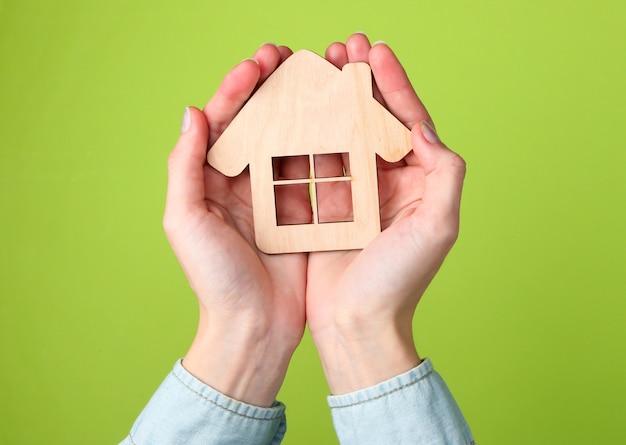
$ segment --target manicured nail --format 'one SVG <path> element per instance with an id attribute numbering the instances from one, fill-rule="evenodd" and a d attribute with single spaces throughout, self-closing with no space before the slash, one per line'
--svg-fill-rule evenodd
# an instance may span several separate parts
<path id="1" fill-rule="evenodd" d="M 380 44 L 387 45 L 387 43 L 386 42 L 382 40 L 377 40 L 379 41 L 374 42 L 372 46 L 375 46 Z"/>
<path id="2" fill-rule="evenodd" d="M 358 31 L 356 32 L 354 33 L 356 34 L 360 34 L 365 35 L 367 34 L 363 31 Z"/>
<path id="3" fill-rule="evenodd" d="M 429 123 L 425 121 L 421 121 L 421 127 L 424 138 L 429 142 L 433 144 L 436 143 L 440 142 L 440 140 L 434 128 Z"/>
<path id="4" fill-rule="evenodd" d="M 181 130 L 183 134 L 184 133 L 188 131 L 191 125 L 191 113 L 189 108 L 188 106 L 185 110 L 182 122 L 182 126 Z"/>
<path id="5" fill-rule="evenodd" d="M 277 44 L 273 42 L 265 42 L 259 47 L 262 47 L 266 45 L 271 45 L 277 47 Z"/>

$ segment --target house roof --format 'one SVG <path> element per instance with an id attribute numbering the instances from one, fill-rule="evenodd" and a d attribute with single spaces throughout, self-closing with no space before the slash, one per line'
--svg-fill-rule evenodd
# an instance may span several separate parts
<path id="1" fill-rule="evenodd" d="M 286 59 L 253 95 L 209 151 L 207 157 L 209 163 L 226 176 L 236 176 L 249 164 L 268 156 L 283 156 L 315 153 L 352 151 L 366 139 L 368 147 L 388 162 L 397 162 L 411 150 L 410 131 L 373 98 L 371 71 L 366 63 L 348 63 L 341 70 L 311 51 L 301 50 Z"/>

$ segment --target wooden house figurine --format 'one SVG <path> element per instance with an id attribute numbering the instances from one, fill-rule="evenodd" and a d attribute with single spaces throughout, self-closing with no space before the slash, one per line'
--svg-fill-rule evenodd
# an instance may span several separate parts
<path id="1" fill-rule="evenodd" d="M 238 176 L 249 164 L 255 237 L 258 248 L 265 253 L 278 253 L 360 249 L 380 233 L 380 223 L 376 155 L 389 162 L 398 162 L 411 150 L 410 131 L 373 98 L 371 69 L 366 63 L 349 63 L 340 70 L 320 56 L 307 50 L 302 50 L 295 53 L 282 63 L 252 96 L 208 152 L 208 163 L 226 176 Z M 275 209 L 281 194 L 281 187 L 301 187 L 310 200 L 311 216 L 302 221 L 281 221 Z M 325 218 L 323 194 L 333 193 L 338 189 L 347 208 L 338 218 Z M 299 174 L 278 178 L 275 171 L 276 163 L 289 158 L 305 168 Z M 331 174 L 321 171 L 325 161 L 341 159 L 342 168 Z"/>

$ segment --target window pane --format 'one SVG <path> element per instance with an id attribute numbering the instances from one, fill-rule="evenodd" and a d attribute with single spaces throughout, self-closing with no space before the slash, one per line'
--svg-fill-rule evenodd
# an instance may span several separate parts
<path id="1" fill-rule="evenodd" d="M 315 183 L 318 215 L 318 223 L 347 222 L 353 221 L 353 208 L 351 188 L 351 181 L 332 181 L 330 182 L 325 182 Z"/>
<path id="2" fill-rule="evenodd" d="M 313 220 L 312 211 L 312 207 L 308 183 L 302 183 L 300 184 L 283 184 L 274 186 L 277 225 L 312 224 Z"/>
<path id="3" fill-rule="evenodd" d="M 333 153 L 331 154 L 318 154 L 314 156 L 315 177 L 318 178 L 341 177 L 350 175 L 350 166 L 348 153 Z"/>
<path id="4" fill-rule="evenodd" d="M 299 155 L 295 156 L 272 157 L 273 175 L 273 181 L 282 180 L 286 180 L 305 179 L 310 178 L 310 172 L 309 155 Z"/>

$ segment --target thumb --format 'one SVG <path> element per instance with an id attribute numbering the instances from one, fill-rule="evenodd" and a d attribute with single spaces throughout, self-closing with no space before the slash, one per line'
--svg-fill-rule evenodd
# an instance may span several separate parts
<path id="1" fill-rule="evenodd" d="M 426 121 L 421 121 L 413 127 L 411 133 L 413 149 L 419 163 L 424 169 L 425 180 L 422 204 L 420 208 L 420 214 L 432 220 L 438 233 L 448 235 L 453 243 L 458 233 L 461 193 L 466 170 L 465 162 L 460 156 L 447 148 L 440 140 L 433 127 Z"/>
<path id="2" fill-rule="evenodd" d="M 209 129 L 206 118 L 202 112 L 194 107 L 187 107 L 183 119 L 182 130 L 177 143 L 170 155 L 168 161 L 168 186 L 166 208 L 166 214 L 178 210 L 190 210 L 199 205 L 203 205 L 205 197 L 204 176 L 204 166 L 206 162 L 206 157 Z"/>

